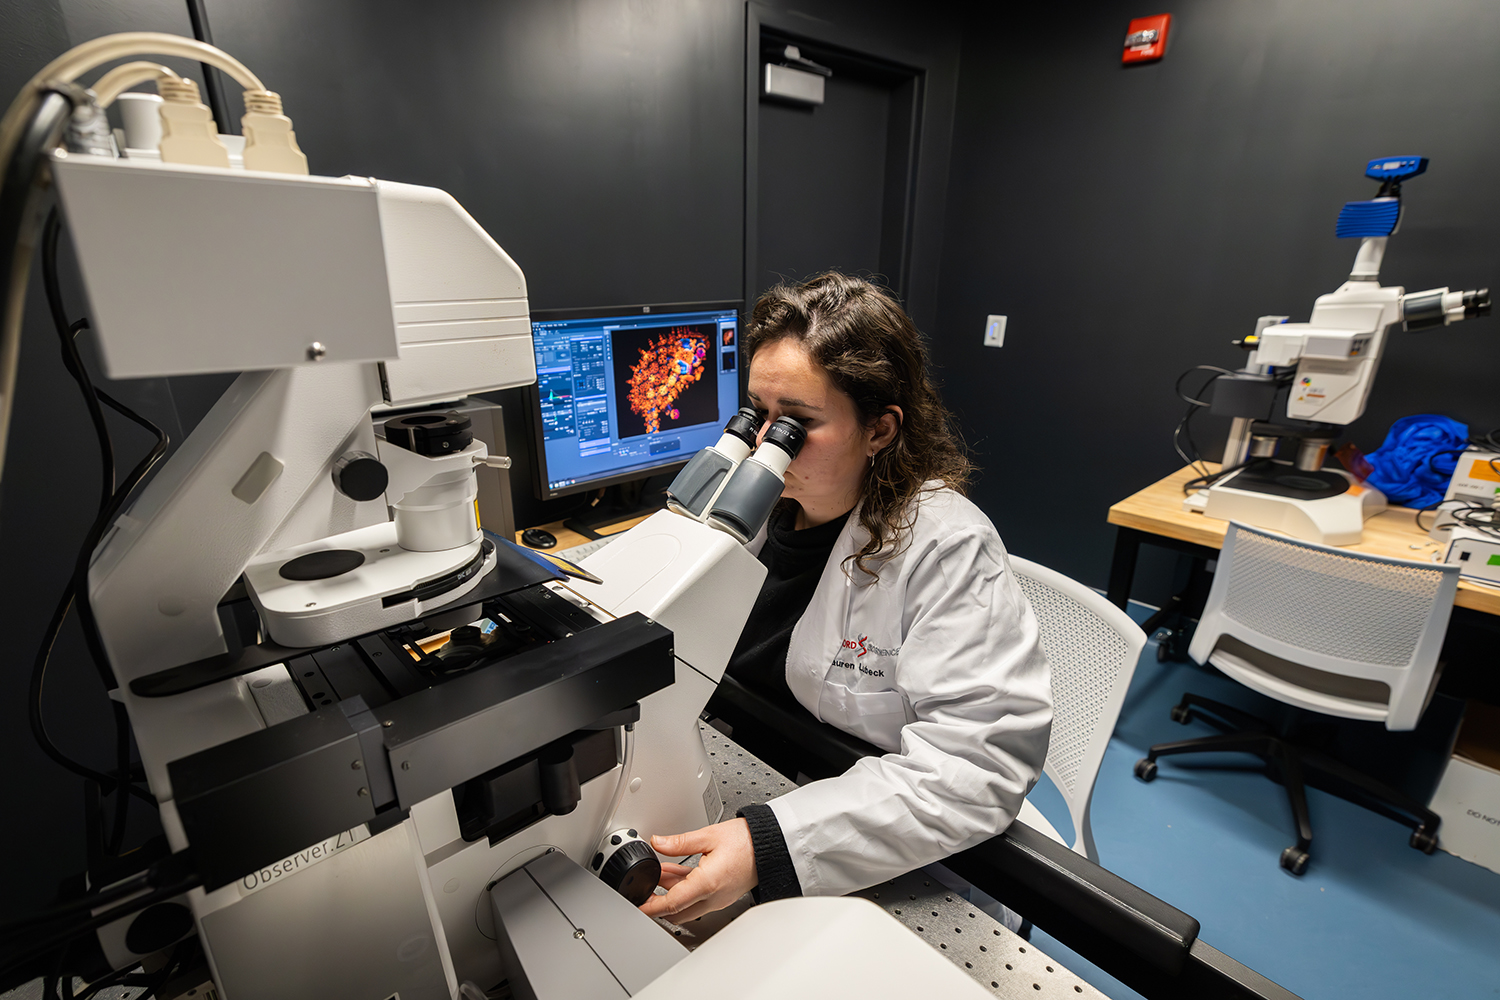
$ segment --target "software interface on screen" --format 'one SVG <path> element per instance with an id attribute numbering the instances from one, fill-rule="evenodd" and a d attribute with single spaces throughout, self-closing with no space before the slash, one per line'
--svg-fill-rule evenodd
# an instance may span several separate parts
<path id="1" fill-rule="evenodd" d="M 725 421 L 737 410 L 737 311 L 729 308 L 706 311 L 639 314 L 583 319 L 532 318 L 547 488 L 551 491 L 684 461 L 719 438 Z"/>

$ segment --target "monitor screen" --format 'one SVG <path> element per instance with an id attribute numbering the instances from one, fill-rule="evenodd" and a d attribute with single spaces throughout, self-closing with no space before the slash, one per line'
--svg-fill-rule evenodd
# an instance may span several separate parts
<path id="1" fill-rule="evenodd" d="M 531 318 L 537 373 L 533 419 L 536 427 L 539 491 L 545 499 L 645 476 L 684 462 L 700 449 L 717 441 L 727 420 L 739 406 L 738 370 L 739 302 L 620 307 L 607 309 L 532 311 Z"/>

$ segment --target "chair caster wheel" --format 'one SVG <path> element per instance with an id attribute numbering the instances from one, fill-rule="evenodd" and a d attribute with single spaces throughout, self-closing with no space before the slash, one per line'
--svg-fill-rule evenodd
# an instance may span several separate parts
<path id="1" fill-rule="evenodd" d="M 1183 629 L 1165 628 L 1160 628 L 1151 636 L 1157 641 L 1156 654 L 1158 662 L 1162 663 L 1182 661 L 1185 657 L 1185 651 L 1188 638 Z"/>
<path id="2" fill-rule="evenodd" d="M 1295 847 L 1287 847 L 1280 856 L 1280 866 L 1296 876 L 1300 876 L 1305 872 L 1310 856 L 1308 852 Z"/>
<path id="3" fill-rule="evenodd" d="M 1433 853 L 1437 846 L 1437 838 L 1435 834 L 1420 826 L 1410 835 L 1409 842 L 1411 847 L 1429 855 Z"/>
<path id="4" fill-rule="evenodd" d="M 1156 777 L 1158 769 L 1157 763 L 1153 760 L 1142 758 L 1135 763 L 1134 768 L 1134 772 L 1135 776 L 1144 782 L 1150 782 Z"/>
<path id="5" fill-rule="evenodd" d="M 1191 710 L 1188 706 L 1176 705 L 1170 711 L 1170 716 L 1172 721 L 1185 725 L 1191 721 L 1192 717 Z"/>

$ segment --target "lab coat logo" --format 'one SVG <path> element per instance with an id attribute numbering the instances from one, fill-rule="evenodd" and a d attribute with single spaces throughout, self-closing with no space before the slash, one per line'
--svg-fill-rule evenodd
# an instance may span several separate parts
<path id="1" fill-rule="evenodd" d="M 856 658 L 862 657 L 869 653 L 873 653 L 878 656 L 895 656 L 900 652 L 900 647 L 890 648 L 884 648 L 868 642 L 868 635 L 864 635 L 855 640 L 845 639 L 841 641 L 841 650 L 857 650 Z"/>

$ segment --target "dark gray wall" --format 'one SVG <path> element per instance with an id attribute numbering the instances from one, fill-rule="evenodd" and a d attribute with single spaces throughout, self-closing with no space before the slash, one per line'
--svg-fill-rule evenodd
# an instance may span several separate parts
<path id="1" fill-rule="evenodd" d="M 336 175 L 351 172 L 440 187 L 452 193 L 524 269 L 533 305 L 543 307 L 737 297 L 742 179 L 739 68 L 744 11 L 731 0 L 528 0 L 505 3 L 412 4 L 399 2 L 259 0 L 210 5 L 216 43 L 241 58 L 282 94 L 314 173 Z"/>
<path id="2" fill-rule="evenodd" d="M 840 48 L 921 71 L 923 93 L 920 102 L 921 129 L 917 145 L 908 274 L 902 302 L 920 329 L 932 331 L 938 319 L 939 292 L 956 97 L 960 72 L 962 3 L 915 4 L 898 0 L 780 0 L 765 2 L 750 3 L 752 21 L 781 35 Z M 757 187 L 754 183 L 746 193 L 752 243 L 756 240 L 755 226 Z M 752 162 L 759 159 L 759 135 L 751 128 L 748 151 Z M 804 152 L 810 158 L 824 154 L 812 147 Z M 746 279 L 753 295 L 754 277 Z"/>
<path id="3" fill-rule="evenodd" d="M 1432 157 L 1430 170 L 1405 186 L 1406 220 L 1387 250 L 1383 278 L 1411 289 L 1500 285 L 1500 215 L 1494 169 L 1500 146 L 1500 6 L 1482 0 L 1435 0 L 1419 4 L 1346 0 L 1188 0 L 1175 6 L 1170 48 L 1161 64 L 1122 69 L 1121 38 L 1140 7 L 1117 1 L 976 11 L 966 26 L 935 351 L 947 388 L 985 471 L 974 496 L 996 521 L 1011 549 L 1097 586 L 1105 582 L 1113 532 L 1104 522 L 1109 505 L 1180 466 L 1168 439 L 1184 408 L 1171 393 L 1174 378 L 1193 363 L 1240 366 L 1243 357 L 1228 341 L 1251 332 L 1257 315 L 1277 313 L 1305 321 L 1316 296 L 1335 289 L 1348 272 L 1357 244 L 1333 238 L 1334 219 L 1344 201 L 1374 197 L 1375 185 L 1361 176 L 1368 158 L 1414 152 Z M 1393 419 L 1416 412 L 1448 413 L 1481 430 L 1500 425 L 1500 319 L 1482 319 L 1437 332 L 1393 335 L 1366 414 L 1346 435 L 1367 451 L 1378 446 Z M 987 313 L 1008 314 L 1007 346 L 997 351 L 980 346 Z M 1199 437 L 1220 449 L 1225 428 L 1203 420 Z M 1144 588 L 1160 600 L 1164 579 Z"/>
<path id="4" fill-rule="evenodd" d="M 745 273 L 746 5 L 742 0 L 524 0 L 413 5 L 385 0 L 209 2 L 214 41 L 241 59 L 282 95 L 315 174 L 359 173 L 442 187 L 452 193 L 521 265 L 536 307 L 739 298 Z M 90 429 L 76 391 L 63 373 L 44 304 L 34 287 L 28 315 L 15 420 L 0 512 L 0 584 L 13 656 L 0 675 L 0 748 L 6 753 L 4 842 L 16 859 L 0 890 L 0 915 L 41 906 L 60 879 L 84 866 L 80 783 L 42 756 L 26 731 L 25 694 L 30 661 L 90 517 L 98 479 Z M 955 22 L 895 2 L 811 1 L 756 5 L 767 20 L 837 44 L 920 66 L 929 73 L 929 132 L 920 167 L 912 269 L 913 307 L 935 317 L 944 189 L 958 66 Z M 7 101 L 30 74 L 69 46 L 107 32 L 140 28 L 190 34 L 184 5 L 176 0 L 14 0 L 0 8 L 0 100 Z M 68 629 L 55 655 L 46 698 L 54 737 L 72 753 L 100 768 L 110 760 L 109 713 L 75 630 Z M 192 428 L 226 383 L 223 378 L 143 380 L 113 387 L 168 428 L 177 441 Z M 517 484 L 519 523 L 550 520 L 577 501 L 535 504 L 524 468 Z M 147 443 L 139 432 L 121 431 L 122 461 L 133 461 Z M 67 281 L 74 316 L 85 312 L 76 282 Z M 229 87 L 231 117 L 240 114 L 239 96 Z M 520 394 L 505 394 L 514 416 Z"/>

